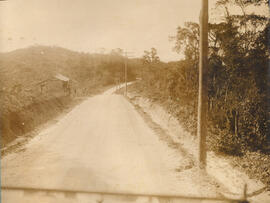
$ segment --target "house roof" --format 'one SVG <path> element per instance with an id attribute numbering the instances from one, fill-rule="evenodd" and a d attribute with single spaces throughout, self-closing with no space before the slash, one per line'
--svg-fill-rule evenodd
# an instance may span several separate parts
<path id="1" fill-rule="evenodd" d="M 64 81 L 68 81 L 71 80 L 67 77 L 61 74 L 56 74 L 54 77 L 60 80 Z"/>

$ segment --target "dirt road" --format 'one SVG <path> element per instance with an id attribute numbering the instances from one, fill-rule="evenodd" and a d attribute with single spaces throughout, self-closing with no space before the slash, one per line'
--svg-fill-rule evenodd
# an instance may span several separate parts
<path id="1" fill-rule="evenodd" d="M 164 141 L 160 141 L 153 130 L 147 126 L 139 114 L 135 109 L 124 97 L 120 95 L 113 94 L 113 88 L 101 95 L 90 97 L 80 104 L 55 124 L 44 130 L 34 138 L 19 152 L 9 154 L 1 159 L 1 170 L 2 186 L 9 186 L 39 188 L 98 191 L 117 192 L 146 193 L 191 195 L 216 196 L 215 188 L 212 184 L 204 180 L 196 173 L 196 169 L 189 169 L 180 173 L 176 171 L 183 158 L 177 150 L 169 148 Z M 2 198 L 3 202 L 11 202 L 16 197 L 7 191 L 2 191 Z M 24 196 L 20 193 L 20 197 Z"/>

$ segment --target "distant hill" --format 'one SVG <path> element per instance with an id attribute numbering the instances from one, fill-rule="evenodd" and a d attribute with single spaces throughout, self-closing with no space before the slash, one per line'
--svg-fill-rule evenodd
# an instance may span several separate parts
<path id="1" fill-rule="evenodd" d="M 65 49 L 57 47 L 34 46 L 27 48 L 18 50 L 7 53 L 1 53 L 0 58 L 0 67 L 1 87 L 5 89 L 20 84 L 24 86 L 30 86 L 36 83 L 49 78 L 58 73 L 60 73 L 75 80 L 80 80 L 80 71 L 85 72 L 85 70 L 78 70 L 85 68 L 80 66 L 83 60 L 87 57 L 87 62 L 93 61 L 91 56 L 75 52 Z M 91 67 L 89 66 L 86 68 L 91 69 Z"/>
<path id="2" fill-rule="evenodd" d="M 50 78 L 54 75 L 60 73 L 82 85 L 91 81 L 96 83 L 100 83 L 104 84 L 108 83 L 112 83 L 115 77 L 123 77 L 124 73 L 124 60 L 122 56 L 118 55 L 89 54 L 81 53 L 58 47 L 40 46 L 32 46 L 32 47 L 21 49 L 6 53 L 0 53 L 0 68 L 1 88 L 7 89 L 19 84 L 25 87 L 33 85 L 43 80 Z M 135 78 L 134 73 L 129 70 L 129 79 Z"/>

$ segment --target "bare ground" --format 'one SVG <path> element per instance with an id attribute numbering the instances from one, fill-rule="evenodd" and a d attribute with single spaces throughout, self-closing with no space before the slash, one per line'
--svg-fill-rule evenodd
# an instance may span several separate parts
<path id="1" fill-rule="evenodd" d="M 141 116 L 133 106 L 123 96 L 112 94 L 115 89 L 111 89 L 103 94 L 89 98 L 77 106 L 56 123 L 43 130 L 18 151 L 5 155 L 1 161 L 1 172 L 2 187 L 9 186 L 77 190 L 116 192 L 169 194 L 203 196 L 219 196 L 218 185 L 207 176 L 197 170 L 191 157 L 179 146 L 169 139 L 167 132 L 145 116 Z M 17 202 L 19 197 L 20 202 L 35 202 L 35 200 L 18 193 L 11 193 L 2 190 L 2 202 Z M 45 195 L 38 198 L 49 198 L 52 203 L 56 196 L 49 197 Z"/>

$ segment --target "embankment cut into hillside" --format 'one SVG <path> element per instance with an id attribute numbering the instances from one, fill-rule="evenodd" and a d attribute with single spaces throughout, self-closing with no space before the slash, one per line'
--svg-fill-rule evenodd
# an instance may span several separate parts
<path id="1" fill-rule="evenodd" d="M 15 111 L 7 111 L 1 115 L 1 148 L 5 147 L 9 143 L 18 137 L 30 132 L 37 127 L 51 119 L 52 119 L 58 115 L 70 106 L 72 101 L 70 97 L 60 97 L 58 98 L 53 98 L 48 100 L 40 101 L 35 102 L 26 106 L 22 109 L 18 109 Z"/>

